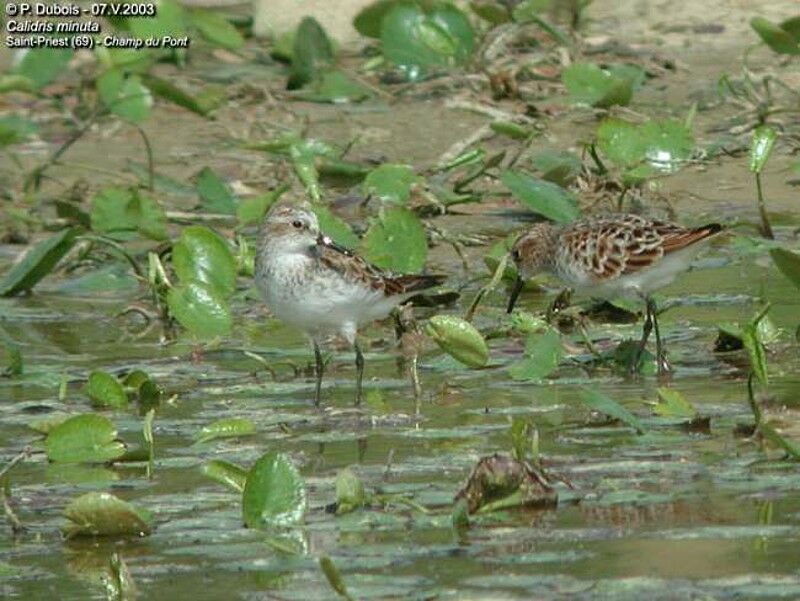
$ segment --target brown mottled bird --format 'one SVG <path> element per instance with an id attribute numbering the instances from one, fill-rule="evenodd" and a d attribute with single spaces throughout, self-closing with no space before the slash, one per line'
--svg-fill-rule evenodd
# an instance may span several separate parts
<path id="1" fill-rule="evenodd" d="M 646 304 L 646 314 L 642 339 L 631 370 L 637 369 L 650 332 L 654 329 L 656 337 L 658 370 L 660 374 L 669 369 L 663 350 L 657 321 L 656 308 L 650 292 L 672 282 L 678 274 L 688 269 L 693 259 L 706 241 L 723 230 L 721 224 L 713 223 L 694 228 L 687 228 L 675 223 L 628 214 L 616 214 L 591 218 L 560 226 L 549 223 L 536 224 L 517 239 L 510 252 L 520 274 L 509 299 L 508 312 L 512 310 L 525 279 L 541 272 L 549 272 L 561 279 L 570 286 L 603 298 L 612 298 L 621 296 L 642 298 Z"/>

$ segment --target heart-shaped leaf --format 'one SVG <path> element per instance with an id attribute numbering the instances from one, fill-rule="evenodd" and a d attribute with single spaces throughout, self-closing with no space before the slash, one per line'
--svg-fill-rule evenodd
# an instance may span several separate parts
<path id="1" fill-rule="evenodd" d="M 770 255 L 778 268 L 796 287 L 800 288 L 800 254 L 795 253 L 781 248 L 777 248 L 770 251 Z"/>
<path id="2" fill-rule="evenodd" d="M 26 52 L 14 70 L 15 73 L 24 77 L 31 82 L 36 89 L 40 89 L 54 81 L 60 75 L 68 71 L 67 67 L 74 55 L 73 50 L 57 48 L 39 48 L 32 52 Z"/>
<path id="3" fill-rule="evenodd" d="M 366 501 L 366 496 L 363 483 L 349 468 L 344 468 L 337 474 L 335 486 L 336 490 L 336 514 L 339 515 L 350 512 L 363 506 Z"/>
<path id="4" fill-rule="evenodd" d="M 338 104 L 349 102 L 359 102 L 372 96 L 372 91 L 364 85 L 352 79 L 341 71 L 333 70 L 322 73 L 314 85 L 295 93 L 295 97 L 314 102 L 324 102 Z"/>
<path id="5" fill-rule="evenodd" d="M 562 71 L 562 81 L 574 102 L 604 108 L 614 105 L 627 106 L 631 101 L 635 87 L 643 80 L 644 72 L 641 68 L 630 65 L 620 65 L 607 69 L 603 69 L 592 63 L 574 63 Z"/>
<path id="6" fill-rule="evenodd" d="M 525 358 L 510 366 L 509 371 L 512 378 L 516 380 L 540 380 L 545 378 L 557 368 L 563 355 L 563 348 L 560 335 L 557 331 L 548 327 L 544 332 L 530 333 L 526 341 Z"/>
<path id="7" fill-rule="evenodd" d="M 65 527 L 65 533 L 68 538 L 79 536 L 142 536 L 149 535 L 152 530 L 150 523 L 152 519 L 148 514 L 112 494 L 104 492 L 89 492 L 71 501 L 64 511 L 64 516 L 72 522 Z"/>
<path id="8" fill-rule="evenodd" d="M 172 264 L 178 276 L 182 282 L 189 282 L 204 283 L 218 295 L 223 298 L 229 297 L 235 289 L 236 283 L 236 261 L 227 243 L 220 235 L 205 226 L 190 226 L 184 229 L 179 240 L 174 244 L 172 252 Z"/>
<path id="9" fill-rule="evenodd" d="M 290 526 L 301 522 L 306 510 L 307 502 L 305 485 L 299 473 L 287 455 L 275 451 L 271 451 L 262 456 L 254 465 L 248 474 L 243 493 L 242 503 L 244 523 L 251 528 L 258 528 L 278 526 Z"/>
<path id="10" fill-rule="evenodd" d="M 425 231 L 419 219 L 413 212 L 401 207 L 381 210 L 379 216 L 369 228 L 362 241 L 362 252 L 367 259 L 379 267 L 402 273 L 413 273 L 421 271 L 425 263 L 428 249 Z"/>
<path id="11" fill-rule="evenodd" d="M 657 390 L 659 401 L 654 407 L 655 413 L 663 417 L 686 418 L 694 419 L 697 415 L 697 411 L 681 392 L 677 390 L 665 387 L 661 387 Z"/>
<path id="12" fill-rule="evenodd" d="M 201 206 L 208 211 L 213 213 L 232 214 L 236 212 L 237 201 L 225 182 L 209 167 L 204 167 L 197 176 L 196 185 L 197 192 L 201 200 Z"/>
<path id="13" fill-rule="evenodd" d="M 230 438 L 254 435 L 256 432 L 256 426 L 252 420 L 245 418 L 223 418 L 203 427 L 194 437 L 196 441 L 200 443 L 222 438 Z"/>
<path id="14" fill-rule="evenodd" d="M 800 28 L 794 30 L 795 24 L 793 19 L 788 20 L 781 24 L 777 25 L 762 17 L 758 16 L 751 19 L 751 26 L 757 33 L 762 40 L 774 51 L 780 54 L 786 54 L 795 55 L 800 54 Z"/>
<path id="15" fill-rule="evenodd" d="M 125 452 L 126 448 L 124 444 L 116 439 L 117 432 L 111 421 L 106 417 L 95 414 L 85 414 L 71 417 L 59 424 L 50 431 L 45 441 L 45 447 L 48 459 L 53 462 L 66 463 L 77 463 L 81 462 L 100 463 L 112 461 L 121 457 Z"/>
<path id="16" fill-rule="evenodd" d="M 332 66 L 334 59 L 333 47 L 325 31 L 318 21 L 312 17 L 304 17 L 298 28 L 294 40 L 292 52 L 292 61 L 290 75 L 287 88 L 291 90 L 297 89 L 318 78 L 322 72 L 328 69 Z"/>
<path id="17" fill-rule="evenodd" d="M 584 389 L 581 395 L 581 399 L 590 409 L 604 414 L 610 417 L 621 421 L 636 430 L 638 434 L 644 433 L 644 429 L 639 419 L 624 407 L 609 397 L 595 390 Z"/>
<path id="18" fill-rule="evenodd" d="M 230 50 L 236 50 L 240 48 L 244 45 L 244 39 L 237 29 L 225 18 L 220 14 L 211 10 L 199 9 L 193 9 L 188 12 L 189 20 L 205 39 L 218 46 Z"/>
<path id="19" fill-rule="evenodd" d="M 386 163 L 372 170 L 366 177 L 363 183 L 364 194 L 378 199 L 383 202 L 388 202 L 400 204 L 404 204 L 409 200 L 412 186 L 422 181 L 421 177 L 417 176 L 411 166 L 402 164 L 390 164 Z"/>
<path id="20" fill-rule="evenodd" d="M 232 326 L 232 319 L 230 307 L 226 299 L 220 295 L 216 288 L 211 288 L 204 282 L 188 281 L 170 289 L 167 296 L 167 302 L 170 312 L 181 325 L 198 338 L 207 339 L 228 334 Z"/>

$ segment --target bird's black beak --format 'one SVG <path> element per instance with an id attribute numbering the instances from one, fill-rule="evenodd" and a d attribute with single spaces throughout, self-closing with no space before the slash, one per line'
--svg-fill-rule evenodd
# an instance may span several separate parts
<path id="1" fill-rule="evenodd" d="M 525 283 L 523 278 L 519 274 L 514 283 L 509 300 L 507 308 L 507 313 L 511 313 L 514 307 L 518 297 L 523 288 Z"/>

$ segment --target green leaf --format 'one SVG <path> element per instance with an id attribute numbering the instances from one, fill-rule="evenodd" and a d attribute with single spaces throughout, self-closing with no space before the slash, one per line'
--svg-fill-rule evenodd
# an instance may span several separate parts
<path id="1" fill-rule="evenodd" d="M 197 176 L 196 185 L 196 189 L 201 201 L 201 206 L 208 211 L 213 213 L 232 214 L 236 212 L 236 199 L 224 181 L 209 167 L 204 167 Z"/>
<path id="2" fill-rule="evenodd" d="M 201 466 L 203 474 L 219 483 L 229 487 L 235 491 L 240 493 L 244 491 L 248 473 L 244 468 L 229 462 L 221 460 L 213 460 Z"/>
<path id="3" fill-rule="evenodd" d="M 116 439 L 117 432 L 113 424 L 108 418 L 95 414 L 85 414 L 70 417 L 52 429 L 45 440 L 45 447 L 48 459 L 53 462 L 66 463 L 78 463 L 82 462 L 101 463 L 112 461 L 121 457 L 125 452 L 125 444 Z"/>
<path id="4" fill-rule="evenodd" d="M 349 249 L 354 249 L 358 247 L 360 241 L 358 237 L 344 220 L 335 215 L 327 206 L 319 204 L 312 207 L 317 217 L 321 232 L 329 237 L 335 242 Z"/>
<path id="5" fill-rule="evenodd" d="M 86 388 L 86 393 L 96 406 L 105 406 L 120 409 L 127 407 L 128 403 L 128 398 L 122 385 L 113 375 L 103 371 L 93 371 L 89 376 Z"/>
<path id="6" fill-rule="evenodd" d="M 403 164 L 390 164 L 386 163 L 372 170 L 366 177 L 362 185 L 364 194 L 378 199 L 383 202 L 405 204 L 409 200 L 412 186 L 423 181 L 421 177 L 417 176 L 411 166 Z"/>
<path id="7" fill-rule="evenodd" d="M 64 511 L 65 517 L 72 522 L 65 527 L 65 533 L 68 538 L 79 536 L 142 536 L 151 534 L 150 515 L 112 494 L 104 492 L 89 492 L 71 501 Z"/>
<path id="8" fill-rule="evenodd" d="M 667 387 L 660 387 L 657 391 L 659 401 L 654 407 L 655 413 L 663 417 L 686 418 L 692 419 L 699 415 L 697 411 L 681 392 Z"/>
<path id="9" fill-rule="evenodd" d="M 10 114 L 0 118 L 0 147 L 2 147 L 21 142 L 25 140 L 37 132 L 38 128 L 36 123 L 30 120 L 15 114 Z"/>
<path id="10" fill-rule="evenodd" d="M 166 215 L 158 203 L 150 197 L 142 195 L 138 191 L 125 188 L 109 187 L 102 190 L 92 198 L 90 220 L 92 230 L 108 235 L 115 239 L 124 240 L 129 239 L 137 232 L 149 238 L 156 240 L 164 240 L 168 238 Z"/>
<path id="11" fill-rule="evenodd" d="M 280 198 L 282 194 L 288 190 L 290 186 L 285 183 L 280 185 L 274 190 L 254 198 L 249 198 L 241 200 L 237 207 L 237 218 L 241 226 L 259 222 L 263 219 L 270 207 Z"/>
<path id="12" fill-rule="evenodd" d="M 204 226 L 189 226 L 184 229 L 178 241 L 173 245 L 172 256 L 172 265 L 181 281 L 186 282 L 204 283 L 222 298 L 227 298 L 234 292 L 236 285 L 236 261 L 227 243 L 219 234 Z"/>
<path id="13" fill-rule="evenodd" d="M 556 330 L 549 328 L 542 333 L 531 333 L 526 340 L 525 358 L 509 367 L 509 373 L 514 380 L 542 380 L 551 374 L 558 366 L 563 354 L 563 348 L 560 335 Z"/>
<path id="14" fill-rule="evenodd" d="M 75 228 L 67 228 L 40 242 L 28 250 L 20 261 L 16 262 L 9 270 L 0 281 L 0 296 L 9 296 L 32 289 L 37 283 L 53 270 L 56 265 L 71 249 L 75 242 L 79 230 Z"/>
<path id="15" fill-rule="evenodd" d="M 576 198 L 568 191 L 553 183 L 532 177 L 521 172 L 506 170 L 499 176 L 503 184 L 520 200 L 533 211 L 557 223 L 568 223 L 578 218 L 580 214 Z"/>
<path id="16" fill-rule="evenodd" d="M 24 366 L 23 357 L 18 344 L 14 340 L 9 337 L 0 329 L 0 348 L 4 351 L 7 367 L 0 371 L 0 377 L 12 377 L 22 375 Z"/>
<path id="17" fill-rule="evenodd" d="M 770 155 L 776 139 L 777 133 L 775 129 L 767 125 L 763 125 L 756 128 L 753 133 L 750 152 L 750 161 L 749 166 L 751 171 L 755 173 L 761 173 Z"/>
<path id="18" fill-rule="evenodd" d="M 183 90 L 170 81 L 158 77 L 149 73 L 141 74 L 142 82 L 148 87 L 152 94 L 197 114 L 205 117 L 213 107 L 208 102 L 204 102 L 202 99 Z"/>
<path id="19" fill-rule="evenodd" d="M 33 84 L 34 88 L 38 90 L 51 83 L 59 76 L 68 71 L 68 64 L 74 55 L 73 51 L 68 49 L 40 48 L 35 51 L 26 52 L 14 71 L 18 75 L 25 77 Z"/>
<path id="20" fill-rule="evenodd" d="M 336 514 L 339 515 L 350 512 L 363 506 L 367 500 L 363 483 L 354 473 L 347 467 L 337 473 L 335 485 L 336 493 Z"/>
<path id="21" fill-rule="evenodd" d="M 198 338 L 207 339 L 228 334 L 232 326 L 232 319 L 230 307 L 226 299 L 220 296 L 216 289 L 209 288 L 207 284 L 193 281 L 189 281 L 170 289 L 167 296 L 167 303 L 171 314 L 181 325 Z"/>
<path id="22" fill-rule="evenodd" d="M 520 140 L 528 138 L 531 134 L 531 129 L 510 121 L 497 120 L 491 122 L 489 125 L 491 130 L 502 135 L 505 135 L 512 139 Z"/>
<path id="23" fill-rule="evenodd" d="M 189 11 L 189 21 L 196 27 L 203 37 L 213 44 L 229 50 L 237 50 L 244 45 L 244 40 L 239 32 L 228 20 L 218 13 L 210 10 L 197 8 Z"/>
<path id="24" fill-rule="evenodd" d="M 752 27 L 763 41 L 774 51 L 780 54 L 786 54 L 795 55 L 800 54 L 800 40 L 794 27 L 794 21 L 790 19 L 782 24 L 777 25 L 762 17 L 759 16 L 752 18 L 750 23 Z M 788 30 L 780 25 L 789 26 Z"/>
<path id="25" fill-rule="evenodd" d="M 407 77 L 412 80 L 416 79 L 432 68 L 451 66 L 465 62 L 474 49 L 474 35 L 468 19 L 464 13 L 449 3 L 438 4 L 435 9 L 426 15 L 420 6 L 414 3 L 396 3 L 387 12 L 382 19 L 380 40 L 385 58 L 406 73 Z"/>
<path id="26" fill-rule="evenodd" d="M 307 507 L 306 489 L 301 476 L 287 455 L 274 451 L 270 451 L 261 457 L 254 465 L 248 474 L 243 493 L 242 504 L 244 524 L 251 528 L 256 528 L 293 525 L 302 521 Z"/>
<path id="27" fill-rule="evenodd" d="M 799 254 L 780 248 L 770 250 L 770 255 L 781 273 L 789 279 L 796 287 L 800 288 L 800 254 Z"/>
<path id="28" fill-rule="evenodd" d="M 636 430 L 637 434 L 641 434 L 645 431 L 639 419 L 618 403 L 609 397 L 595 390 L 583 389 L 581 397 L 583 402 L 591 409 L 598 412 L 603 413 L 611 418 L 619 420 Z"/>
<path id="29" fill-rule="evenodd" d="M 314 102 L 324 102 L 338 104 L 362 101 L 372 96 L 372 91 L 364 85 L 350 78 L 343 71 L 333 70 L 322 73 L 311 88 L 298 91 L 294 97 Z"/>
<path id="30" fill-rule="evenodd" d="M 428 251 L 425 231 L 420 221 L 413 212 L 401 207 L 381 210 L 377 219 L 371 224 L 362 241 L 362 252 L 367 259 L 381 268 L 404 273 L 417 273 L 424 267 Z"/>
<path id="31" fill-rule="evenodd" d="M 105 81 L 99 89 L 104 103 L 112 113 L 128 121 L 135 123 L 141 123 L 149 117 L 153 101 L 152 96 L 149 89 L 143 85 L 141 78 L 137 75 L 130 75 L 118 84 L 112 75 L 114 69 L 105 73 L 104 78 L 108 77 L 110 81 Z"/>
<path id="32" fill-rule="evenodd" d="M 331 67 L 334 61 L 333 47 L 325 31 L 318 21 L 312 17 L 305 17 L 301 22 L 295 35 L 292 56 L 292 61 L 287 88 L 291 90 L 300 88 L 319 77 L 321 72 Z"/>
<path id="33" fill-rule="evenodd" d="M 603 69 L 592 63 L 574 63 L 562 71 L 562 81 L 574 102 L 603 108 L 607 108 L 613 105 L 627 106 L 632 99 L 634 88 L 643 77 L 644 71 L 639 67 L 624 66 L 631 68 Z"/>
<path id="34" fill-rule="evenodd" d="M 309 197 L 316 203 L 320 202 L 321 196 L 321 192 L 319 184 L 319 176 L 315 163 L 316 151 L 305 141 L 302 143 L 292 144 L 289 148 L 289 154 L 291 158 L 293 169 L 304 186 Z"/>
<path id="35" fill-rule="evenodd" d="M 378 0 L 364 8 L 356 15 L 353 21 L 354 28 L 363 36 L 379 39 L 381 35 L 381 28 L 383 19 L 386 14 L 397 2 L 397 0 Z"/>
<path id="36" fill-rule="evenodd" d="M 426 327 L 426 332 L 443 350 L 468 367 L 477 368 L 483 367 L 489 360 L 489 349 L 482 335 L 472 324 L 461 318 L 454 315 L 437 315 L 431 317 Z"/>
<path id="37" fill-rule="evenodd" d="M 252 420 L 245 418 L 223 418 L 203 427 L 203 428 L 193 436 L 198 443 L 208 442 L 216 439 L 227 438 L 231 438 L 254 435 L 256 432 L 256 426 Z"/>
<path id="38" fill-rule="evenodd" d="M 694 147 L 694 140 L 690 129 L 681 121 L 674 119 L 659 121 L 650 121 L 640 124 L 635 124 L 615 118 L 607 118 L 601 124 L 597 131 L 598 147 L 606 157 L 618 166 L 626 168 L 635 167 L 644 163 L 663 172 L 671 172 L 677 170 L 685 160 L 691 157 Z"/>

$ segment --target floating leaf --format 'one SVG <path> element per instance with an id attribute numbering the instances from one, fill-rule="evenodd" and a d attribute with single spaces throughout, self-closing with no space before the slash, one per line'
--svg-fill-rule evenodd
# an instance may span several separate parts
<path id="1" fill-rule="evenodd" d="M 767 125 L 763 125 L 756 128 L 753 133 L 750 152 L 750 161 L 749 166 L 751 171 L 755 173 L 761 173 L 770 155 L 778 134 L 775 129 Z"/>
<path id="2" fill-rule="evenodd" d="M 271 451 L 262 456 L 255 464 L 248 474 L 243 493 L 242 505 L 244 522 L 248 527 L 255 528 L 274 526 L 289 526 L 299 523 L 304 517 L 307 503 L 305 486 L 299 473 L 287 455 L 275 451 Z"/>
<path id="3" fill-rule="evenodd" d="M 762 17 L 759 16 L 752 18 L 750 23 L 752 27 L 763 41 L 774 51 L 780 54 L 786 54 L 795 55 L 800 54 L 800 34 L 794 27 L 794 20 L 790 19 L 779 25 L 777 25 Z"/>
<path id="4" fill-rule="evenodd" d="M 617 165 L 624 168 L 651 167 L 663 172 L 673 172 L 692 155 L 694 147 L 694 140 L 690 130 L 683 122 L 673 119 L 636 124 L 615 118 L 607 118 L 601 124 L 597 131 L 598 147 L 608 159 Z"/>
<path id="5" fill-rule="evenodd" d="M 12 377 L 22 375 L 24 366 L 22 354 L 18 344 L 12 339 L 4 334 L 0 328 L 0 347 L 4 351 L 6 359 L 6 367 L 0 373 L 0 377 Z"/>
<path id="6" fill-rule="evenodd" d="M 97 78 L 96 84 L 99 95 L 103 102 L 110 112 L 128 121 L 139 123 L 148 119 L 153 102 L 150 90 L 143 85 L 141 78 L 137 75 L 125 75 L 125 70 L 121 67 L 115 67 L 107 70 Z"/>
<path id="7" fill-rule="evenodd" d="M 500 179 L 507 188 L 527 206 L 535 212 L 557 223 L 568 223 L 578 218 L 580 214 L 576 198 L 568 191 L 553 183 L 535 178 L 520 172 L 507 170 L 502 173 Z"/>
<path id="8" fill-rule="evenodd" d="M 229 438 L 253 435 L 256 433 L 256 426 L 252 420 L 245 418 L 223 418 L 203 427 L 194 437 L 197 442 L 202 443 L 222 438 Z"/>
<path id="9" fill-rule="evenodd" d="M 643 80 L 644 72 L 641 68 L 628 65 L 620 65 L 615 68 L 603 69 L 592 63 L 574 63 L 562 71 L 562 80 L 574 102 L 604 108 L 614 105 L 626 106 L 630 103 L 635 86 Z"/>
<path id="10" fill-rule="evenodd" d="M 367 175 L 363 183 L 364 194 L 378 199 L 383 202 L 388 202 L 404 204 L 409 200 L 412 186 L 423 181 L 421 177 L 417 176 L 411 166 L 402 164 L 390 164 L 386 163 L 376 168 Z"/>
<path id="11" fill-rule="evenodd" d="M 156 240 L 164 240 L 168 237 L 166 216 L 163 210 L 157 202 L 151 198 L 131 189 L 118 187 L 108 187 L 100 191 L 92 200 L 90 220 L 92 230 L 105 234 L 115 239 L 125 240 L 131 238 L 137 232 L 149 238 Z"/>
<path id="12" fill-rule="evenodd" d="M 471 323 L 454 315 L 437 315 L 430 318 L 425 331 L 443 350 L 468 367 L 477 368 L 483 367 L 488 362 L 489 354 L 489 349 L 482 335 Z"/>
<path id="13" fill-rule="evenodd" d="M 236 199 L 227 186 L 217 174 L 210 167 L 204 167 L 197 176 L 196 187 L 197 192 L 200 197 L 202 207 L 211 213 L 231 214 L 235 213 L 237 204 Z"/>
<path id="14" fill-rule="evenodd" d="M 122 385 L 113 375 L 103 371 L 93 371 L 89 376 L 86 388 L 86 393 L 96 406 L 105 406 L 120 409 L 127 407 L 128 403 L 128 398 Z"/>
<path id="15" fill-rule="evenodd" d="M 372 91 L 364 85 L 350 78 L 343 71 L 334 70 L 323 73 L 313 86 L 295 93 L 295 97 L 314 102 L 324 102 L 338 104 L 349 102 L 359 102 L 372 96 Z"/>
<path id="16" fill-rule="evenodd" d="M 179 240 L 174 244 L 172 252 L 172 264 L 179 278 L 184 282 L 202 282 L 215 291 L 215 295 L 225 298 L 229 297 L 235 289 L 236 283 L 236 261 L 226 241 L 214 231 L 204 226 L 190 226 L 184 229 Z"/>
<path id="17" fill-rule="evenodd" d="M 40 242 L 28 250 L 20 261 L 16 262 L 9 270 L 0 281 L 0 296 L 9 296 L 30 290 L 53 269 L 60 260 L 70 251 L 74 244 L 79 230 L 75 228 L 67 228 Z"/>
<path id="18" fill-rule="evenodd" d="M 104 492 L 90 492 L 75 499 L 64 509 L 64 516 L 72 522 L 65 527 L 65 533 L 68 538 L 79 536 L 145 536 L 151 534 L 150 515 L 112 494 Z"/>
<path id="19" fill-rule="evenodd" d="M 350 512 L 363 506 L 366 501 L 366 496 L 363 483 L 349 468 L 344 468 L 337 474 L 335 486 L 336 490 L 336 514 L 339 515 Z"/>
<path id="20" fill-rule="evenodd" d="M 244 39 L 237 29 L 225 18 L 217 12 L 205 9 L 196 8 L 188 11 L 189 20 L 205 39 L 218 46 L 230 50 L 237 50 L 244 45 Z"/>
<path id="21" fill-rule="evenodd" d="M 509 373 L 514 380 L 541 380 L 551 374 L 558 366 L 563 354 L 563 348 L 559 332 L 549 327 L 544 333 L 534 333 L 529 335 L 526 341 L 525 358 L 510 366 Z"/>
<path id="22" fill-rule="evenodd" d="M 657 390 L 659 401 L 654 407 L 655 413 L 663 417 L 684 418 L 694 419 L 698 415 L 697 411 L 681 392 L 667 387 L 661 387 Z"/>
<path id="23" fill-rule="evenodd" d="M 800 254 L 796 253 L 780 248 L 770 250 L 770 255 L 778 268 L 796 287 L 800 288 Z"/>
<path id="24" fill-rule="evenodd" d="M 229 462 L 221 460 L 212 460 L 202 466 L 202 470 L 205 475 L 215 481 L 229 487 L 238 492 L 243 492 L 247 478 L 248 472 L 244 468 Z"/>
<path id="25" fill-rule="evenodd" d="M 375 221 L 371 224 L 362 241 L 362 250 L 365 257 L 377 266 L 394 271 L 404 273 L 415 273 L 421 271 L 425 264 L 428 250 L 425 231 L 420 221 L 413 212 L 401 207 L 382 210 Z"/>
<path id="26" fill-rule="evenodd" d="M 197 337 L 207 339 L 228 334 L 232 326 L 232 320 L 231 311 L 227 300 L 220 295 L 215 288 L 211 288 L 205 283 L 192 281 L 182 283 L 178 286 L 170 289 L 167 296 L 167 301 L 170 312 L 180 324 Z"/>
<path id="27" fill-rule="evenodd" d="M 49 461 L 64 463 L 77 463 L 81 462 L 102 463 L 112 461 L 121 457 L 125 452 L 125 445 L 120 441 L 116 439 L 117 432 L 111 421 L 106 417 L 95 414 L 85 414 L 70 417 L 52 429 L 45 440 L 45 447 Z"/>
<path id="28" fill-rule="evenodd" d="M 59 76 L 67 72 L 67 67 L 74 55 L 73 50 L 56 48 L 39 48 L 32 52 L 26 52 L 14 70 L 17 75 L 21 75 L 31 82 L 36 89 L 40 89 L 54 81 Z"/>
<path id="29" fill-rule="evenodd" d="M 642 434 L 644 429 L 639 419 L 618 403 L 609 397 L 595 390 L 584 389 L 581 396 L 582 401 L 591 409 L 604 414 L 610 417 L 621 421 L 636 430 L 637 434 Z"/>
<path id="30" fill-rule="evenodd" d="M 289 90 L 297 89 L 318 78 L 321 72 L 328 69 L 333 63 L 334 58 L 333 47 L 325 31 L 318 21 L 312 17 L 304 17 L 297 29 L 292 52 L 292 61 L 289 80 L 287 86 Z"/>

